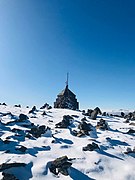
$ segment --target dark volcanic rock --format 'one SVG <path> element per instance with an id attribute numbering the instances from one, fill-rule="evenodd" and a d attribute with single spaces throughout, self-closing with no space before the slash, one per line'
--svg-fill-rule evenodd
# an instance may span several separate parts
<path id="1" fill-rule="evenodd" d="M 14 107 L 17 107 L 21 108 L 21 107 L 20 103 L 19 105 L 14 105 Z"/>
<path id="2" fill-rule="evenodd" d="M 121 117 L 124 117 L 125 115 L 125 113 L 123 112 L 121 112 Z"/>
<path id="3" fill-rule="evenodd" d="M 87 116 L 91 116 L 91 115 L 93 111 L 92 109 L 88 109 L 87 112 Z"/>
<path id="4" fill-rule="evenodd" d="M 91 113 L 94 111 L 92 109 L 88 109 L 86 114 L 85 110 L 82 111 L 82 114 L 86 116 L 91 116 Z"/>
<path id="5" fill-rule="evenodd" d="M 17 178 L 12 174 L 6 173 L 7 172 L 2 172 L 3 177 L 2 180 L 20 180 Z"/>
<path id="6" fill-rule="evenodd" d="M 126 133 L 131 134 L 135 133 L 135 130 L 131 129 L 130 128 L 128 132 Z"/>
<path id="7" fill-rule="evenodd" d="M 135 155 L 135 146 L 132 151 L 132 149 L 128 147 L 126 151 L 126 152 L 123 153 L 127 154 L 134 153 Z"/>
<path id="8" fill-rule="evenodd" d="M 123 122 L 125 123 L 129 123 L 130 121 L 131 120 L 127 119 Z"/>
<path id="9" fill-rule="evenodd" d="M 96 120 L 98 114 L 100 114 L 101 116 L 102 113 L 100 109 L 101 108 L 96 107 L 94 110 L 90 109 L 87 110 L 87 113 L 83 113 L 83 115 L 90 116 L 88 117 L 94 120 Z"/>
<path id="10" fill-rule="evenodd" d="M 45 111 L 41 114 L 44 115 L 42 116 L 47 115 Z"/>
<path id="11" fill-rule="evenodd" d="M 40 108 L 40 109 L 44 109 L 49 107 L 49 105 L 50 104 L 46 103 L 41 107 Z"/>
<path id="12" fill-rule="evenodd" d="M 72 163 L 68 161 L 70 161 L 67 156 L 63 156 L 59 158 L 58 158 L 51 163 L 50 168 L 49 166 L 50 172 L 51 172 L 56 175 L 58 175 L 60 173 L 66 176 L 69 175 L 68 170 L 71 166 L 72 164 Z"/>
<path id="13" fill-rule="evenodd" d="M 79 132 L 75 130 L 73 130 L 72 133 L 72 135 L 76 136 L 81 137 L 77 135 L 80 133 Z"/>
<path id="14" fill-rule="evenodd" d="M 108 124 L 104 119 L 100 119 L 99 123 L 98 121 L 97 124 L 96 128 L 103 130 L 108 130 L 109 129 Z"/>
<path id="15" fill-rule="evenodd" d="M 32 106 L 34 107 L 28 112 L 30 113 L 34 113 L 36 110 L 36 106 Z"/>
<path id="16" fill-rule="evenodd" d="M 101 110 L 97 107 L 96 107 L 91 114 L 90 118 L 94 120 L 96 120 L 98 114 L 102 115 L 100 114 L 102 114 Z"/>
<path id="17" fill-rule="evenodd" d="M 127 119 L 131 120 L 135 120 L 135 110 L 132 114 L 131 111 L 129 114 L 125 116 Z"/>
<path id="18" fill-rule="evenodd" d="M 93 144 L 88 144 L 87 146 L 83 147 L 83 149 L 81 150 L 86 151 L 93 151 L 97 149 L 100 149 L 98 145 L 99 144 L 97 144 L 93 142 L 91 143 Z"/>
<path id="19" fill-rule="evenodd" d="M 90 135 L 90 131 L 93 131 L 94 129 L 94 128 L 91 124 L 86 122 L 88 120 L 84 117 L 81 121 L 79 125 L 78 126 L 79 131 L 74 130 L 72 131 L 72 135 L 79 137 L 86 135 Z"/>
<path id="20" fill-rule="evenodd" d="M 40 137 L 41 137 L 41 135 L 45 133 L 49 130 L 50 130 L 50 128 L 45 126 L 46 125 L 41 125 L 43 126 L 33 126 L 30 131 L 28 131 L 31 135 L 32 133 L 32 136 L 37 138 Z M 27 136 L 26 136 L 26 137 L 30 138 Z"/>
<path id="21" fill-rule="evenodd" d="M 33 106 L 32 111 L 36 111 L 36 106 Z"/>
<path id="22" fill-rule="evenodd" d="M 133 122 L 128 125 L 130 125 L 135 126 L 135 123 Z"/>
<path id="23" fill-rule="evenodd" d="M 102 116 L 106 116 L 107 115 L 105 111 L 104 113 L 103 111 Z"/>
<path id="24" fill-rule="evenodd" d="M 55 125 L 57 129 L 58 128 L 66 128 L 70 125 L 71 125 L 73 119 L 74 118 L 68 115 L 64 115 L 63 118 L 63 120 Z"/>
<path id="25" fill-rule="evenodd" d="M 41 109 L 45 109 L 45 108 L 49 110 L 49 109 L 53 109 L 52 108 L 48 103 L 46 103 L 41 107 L 39 108 Z"/>
<path id="26" fill-rule="evenodd" d="M 89 135 L 89 131 L 93 130 L 91 129 L 92 127 L 93 126 L 89 123 L 90 124 L 86 123 L 86 118 L 84 118 L 80 121 L 83 121 L 78 125 L 78 129 L 80 129 L 80 130 L 77 134 L 78 138 L 79 137 L 83 135 Z"/>
<path id="27" fill-rule="evenodd" d="M 8 105 L 5 103 L 0 104 L 6 106 Z"/>
<path id="28" fill-rule="evenodd" d="M 19 121 L 24 121 L 30 118 L 28 116 L 24 114 L 20 114 L 19 117 Z"/>
<path id="29" fill-rule="evenodd" d="M 52 109 L 52 106 L 50 106 L 47 108 L 48 110 Z"/>

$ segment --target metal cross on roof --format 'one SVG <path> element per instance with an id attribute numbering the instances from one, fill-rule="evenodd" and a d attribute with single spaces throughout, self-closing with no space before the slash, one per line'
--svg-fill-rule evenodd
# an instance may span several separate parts
<path id="1" fill-rule="evenodd" d="M 69 77 L 69 73 L 67 73 L 67 75 L 66 86 L 68 86 Z"/>

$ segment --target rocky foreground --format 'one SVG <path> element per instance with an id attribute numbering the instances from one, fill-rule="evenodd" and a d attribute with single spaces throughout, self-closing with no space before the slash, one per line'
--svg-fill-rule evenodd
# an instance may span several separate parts
<path id="1" fill-rule="evenodd" d="M 94 121 L 88 115 L 83 112 L 61 109 L 54 109 L 43 107 L 40 110 L 35 107 L 31 108 L 21 108 L 21 106 L 11 107 L 12 106 L 0 105 L 0 179 L 5 180 L 26 180 L 30 179 L 34 180 L 41 179 L 66 179 L 83 180 L 94 179 L 113 180 L 117 179 L 122 180 L 135 180 L 135 168 L 134 164 L 135 160 L 135 120 L 128 117 L 128 121 L 121 117 L 106 116 L 98 115 Z"/>

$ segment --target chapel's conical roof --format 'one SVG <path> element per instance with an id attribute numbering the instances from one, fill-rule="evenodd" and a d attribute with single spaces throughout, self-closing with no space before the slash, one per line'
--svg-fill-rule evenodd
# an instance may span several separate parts
<path id="1" fill-rule="evenodd" d="M 75 94 L 70 90 L 69 89 L 67 84 L 65 88 L 66 89 L 64 89 L 57 95 L 59 96 L 70 95 L 74 95 L 75 97 Z"/>

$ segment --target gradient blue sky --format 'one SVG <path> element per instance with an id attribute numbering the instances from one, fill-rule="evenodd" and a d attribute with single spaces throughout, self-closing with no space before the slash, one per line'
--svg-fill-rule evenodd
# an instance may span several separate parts
<path id="1" fill-rule="evenodd" d="M 0 102 L 6 102 L 7 104 L 40 105 L 48 101 L 52 106 L 57 94 L 65 87 L 66 73 L 69 72 L 70 76 L 69 84 L 70 88 L 77 96 L 81 109 L 86 108 L 92 108 L 96 106 L 107 109 L 113 109 L 126 108 L 135 109 L 135 0 L 76 0 L 0 0 Z"/>

